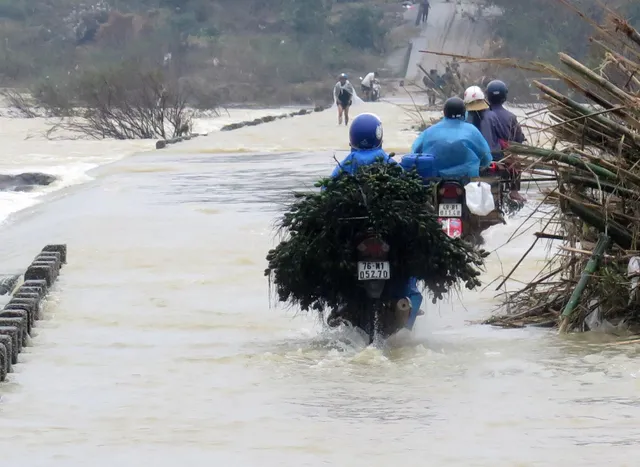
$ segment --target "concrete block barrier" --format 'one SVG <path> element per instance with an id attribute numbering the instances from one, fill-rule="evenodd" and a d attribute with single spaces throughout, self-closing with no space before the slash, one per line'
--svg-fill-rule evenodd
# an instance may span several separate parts
<path id="1" fill-rule="evenodd" d="M 18 318 L 22 319 L 26 324 L 27 332 L 30 336 L 33 323 L 30 318 L 28 311 L 21 309 L 5 309 L 0 311 L 0 318 Z"/>
<path id="2" fill-rule="evenodd" d="M 42 297 L 44 297 L 48 291 L 48 288 L 45 280 L 25 280 L 23 284 L 17 290 L 22 290 L 26 288 L 30 289 L 38 289 Z"/>
<path id="3" fill-rule="evenodd" d="M 30 268 L 46 267 L 50 269 L 51 284 L 57 280 L 59 273 L 58 264 L 53 261 L 45 261 L 39 260 L 31 263 Z"/>
<path id="4" fill-rule="evenodd" d="M 0 335 L 2 335 L 10 337 L 13 348 L 11 359 L 12 364 L 18 364 L 18 356 L 22 349 L 22 344 L 21 340 L 20 329 L 14 326 L 0 326 Z"/>
<path id="5" fill-rule="evenodd" d="M 62 264 L 66 264 L 67 262 L 67 245 L 65 244 L 51 244 L 47 245 L 43 248 L 42 252 L 59 252 L 60 254 L 60 260 Z"/>
<path id="6" fill-rule="evenodd" d="M 32 326 L 40 317 L 40 304 L 41 300 L 39 299 L 20 298 L 12 297 L 12 299 L 5 305 L 4 310 L 22 310 L 27 311 Z"/>
<path id="7" fill-rule="evenodd" d="M 27 323 L 20 318 L 5 317 L 7 318 L 0 318 L 0 327 L 16 327 L 18 330 L 18 338 L 20 339 L 20 343 L 21 347 L 26 346 L 27 342 L 28 335 L 27 330 Z"/>
<path id="8" fill-rule="evenodd" d="M 273 121 L 286 118 L 290 118 L 310 114 L 314 112 L 320 112 L 331 107 L 329 106 L 323 106 L 317 105 L 313 110 L 309 109 L 300 109 L 299 111 L 295 111 L 275 116 L 267 116 L 249 121 L 245 121 L 229 124 L 222 127 L 219 131 L 230 131 L 249 126 L 256 126 L 265 123 L 273 122 Z"/>
<path id="9" fill-rule="evenodd" d="M 54 271 L 50 266 L 46 265 L 35 265 L 31 264 L 25 272 L 24 276 L 25 280 L 44 280 L 48 288 L 53 284 L 54 280 Z"/>
<path id="10" fill-rule="evenodd" d="M 14 296 L 21 295 L 32 295 L 39 299 L 43 298 L 46 294 L 46 288 L 26 286 L 23 285 L 15 291 Z"/>
<path id="11" fill-rule="evenodd" d="M 169 139 L 162 140 L 158 140 L 155 145 L 156 149 L 163 149 L 169 145 L 178 143 L 183 141 L 187 141 L 196 138 L 200 136 L 207 136 L 207 133 L 200 134 L 195 132 L 194 134 L 190 134 L 185 136 L 177 137 Z"/>
<path id="12" fill-rule="evenodd" d="M 7 376 L 10 371 L 10 359 L 6 347 L 0 343 L 0 383 L 6 380 Z"/>
<path id="13" fill-rule="evenodd" d="M 5 381 L 7 377 L 13 370 L 13 365 L 18 364 L 18 357 L 24 346 L 28 345 L 33 326 L 41 317 L 42 304 L 51 288 L 59 276 L 62 268 L 67 262 L 67 246 L 63 244 L 51 244 L 46 246 L 36 256 L 23 274 L 24 282 L 14 291 L 17 280 L 5 289 L 13 291 L 11 298 L 0 312 L 0 382 Z"/>
<path id="14" fill-rule="evenodd" d="M 0 335 L 0 349 L 4 349 L 6 351 L 7 359 L 7 373 L 11 373 L 13 369 L 12 358 L 14 350 L 12 340 L 10 336 L 4 335 Z"/>

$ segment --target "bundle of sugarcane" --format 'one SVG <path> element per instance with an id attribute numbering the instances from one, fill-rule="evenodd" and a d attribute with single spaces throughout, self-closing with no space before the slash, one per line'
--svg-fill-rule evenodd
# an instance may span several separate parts
<path id="1" fill-rule="evenodd" d="M 553 134 L 556 140 L 553 149 L 511 144 L 508 150 L 524 167 L 549 169 L 556 172 L 558 179 L 556 191 L 561 211 L 558 234 L 541 233 L 539 238 L 545 237 L 563 241 L 559 254 L 537 278 L 523 289 L 505 295 L 505 302 L 511 309 L 509 315 L 491 319 L 488 323 L 508 326 L 543 322 L 550 325 L 560 324 L 563 330 L 584 328 L 585 318 L 594 311 L 610 321 L 640 322 L 640 306 L 630 288 L 631 278 L 627 273 L 628 261 L 634 256 L 640 233 L 640 80 L 637 76 L 640 71 L 640 34 L 621 18 L 611 13 L 607 27 L 597 26 L 598 37 L 590 39 L 601 53 L 602 63 L 595 71 L 566 54 L 558 54 L 565 71 L 549 65 L 537 63 L 534 68 L 545 70 L 568 85 L 572 91 L 569 97 L 538 81 L 534 82 L 548 106 L 547 111 L 554 123 L 544 130 Z"/>
<path id="2" fill-rule="evenodd" d="M 415 277 L 432 293 L 434 302 L 462 282 L 469 290 L 479 286 L 479 269 L 488 253 L 474 248 L 460 239 L 451 239 L 444 232 L 430 203 L 433 199 L 431 188 L 423 185 L 421 177 L 416 172 L 404 172 L 399 165 L 379 162 L 359 169 L 352 175 L 344 174 L 336 178 L 320 180 L 315 186 L 326 188 L 318 192 L 296 193 L 293 202 L 281 218 L 280 227 L 288 236 L 267 255 L 268 267 L 265 272 L 275 286 L 279 300 L 300 307 L 303 311 L 335 308 L 358 298 L 357 275 L 357 240 L 360 234 L 372 232 L 390 244 L 389 260 L 392 275 L 396 277 Z"/>

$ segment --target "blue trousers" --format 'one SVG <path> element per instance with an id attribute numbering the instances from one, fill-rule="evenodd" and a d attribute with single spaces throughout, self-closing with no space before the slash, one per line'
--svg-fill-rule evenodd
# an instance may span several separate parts
<path id="1" fill-rule="evenodd" d="M 405 296 L 410 300 L 411 304 L 411 312 L 408 320 L 405 326 L 407 329 L 412 330 L 419 311 L 421 305 L 423 300 L 423 296 L 418 289 L 417 284 L 417 278 L 410 278 L 407 284 L 405 291 Z"/>

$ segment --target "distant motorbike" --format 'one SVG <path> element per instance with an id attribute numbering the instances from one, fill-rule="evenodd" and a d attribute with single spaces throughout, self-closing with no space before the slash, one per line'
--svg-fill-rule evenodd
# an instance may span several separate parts
<path id="1" fill-rule="evenodd" d="M 407 297 L 401 296 L 409 277 L 396 277 L 390 267 L 389 256 L 391 245 L 370 230 L 355 240 L 354 244 L 357 254 L 357 274 L 353 281 L 359 293 L 358 299 L 344 305 L 340 308 L 332 311 L 327 319 L 327 323 L 331 328 L 346 322 L 363 330 L 369 338 L 369 343 L 373 342 L 376 335 L 382 338 L 387 338 L 406 326 L 408 322 L 414 323 L 415 317 L 411 317 L 411 303 Z"/>
<path id="2" fill-rule="evenodd" d="M 380 93 L 381 87 L 380 83 L 376 80 L 375 80 L 372 86 L 372 88 L 370 100 L 372 102 L 377 102 L 380 98 Z"/>
<path id="3" fill-rule="evenodd" d="M 376 102 L 380 99 L 381 87 L 379 80 L 375 79 L 372 81 L 371 91 L 367 97 L 366 95 L 364 101 L 371 102 Z M 362 81 L 363 77 L 360 77 L 361 82 Z"/>

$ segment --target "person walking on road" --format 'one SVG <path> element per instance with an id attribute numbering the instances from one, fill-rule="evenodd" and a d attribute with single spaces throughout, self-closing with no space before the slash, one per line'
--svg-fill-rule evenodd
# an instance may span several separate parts
<path id="1" fill-rule="evenodd" d="M 430 8 L 430 4 L 428 0 L 424 0 L 421 4 L 421 14 L 422 22 L 426 24 Z"/>
<path id="2" fill-rule="evenodd" d="M 421 3 L 418 8 L 415 25 L 418 26 L 419 26 L 421 21 L 423 17 L 423 3 Z"/>

